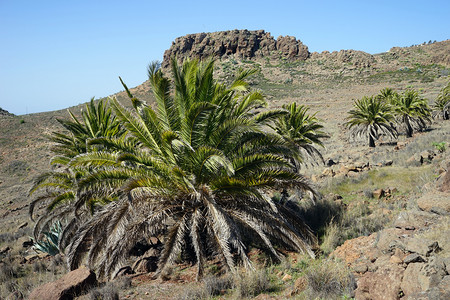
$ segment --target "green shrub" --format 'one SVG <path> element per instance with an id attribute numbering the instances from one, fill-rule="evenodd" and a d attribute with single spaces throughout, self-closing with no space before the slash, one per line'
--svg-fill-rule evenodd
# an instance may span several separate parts
<path id="1" fill-rule="evenodd" d="M 442 142 L 438 143 L 437 142 L 433 142 L 432 144 L 436 149 L 440 153 L 442 153 L 446 151 L 446 142 Z"/>

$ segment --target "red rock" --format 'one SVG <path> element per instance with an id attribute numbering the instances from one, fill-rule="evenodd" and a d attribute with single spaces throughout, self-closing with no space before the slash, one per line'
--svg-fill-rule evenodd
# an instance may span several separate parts
<path id="1" fill-rule="evenodd" d="M 387 266 L 380 270 L 379 268 L 376 272 L 366 272 L 358 281 L 358 286 L 355 292 L 355 299 L 366 300 L 370 299 L 373 300 L 398 299 L 398 294 L 400 290 L 404 269 L 396 265 L 392 264 L 388 264 Z"/>
<path id="2" fill-rule="evenodd" d="M 97 282 L 95 273 L 83 266 L 66 274 L 62 277 L 56 281 L 45 284 L 33 290 L 29 296 L 28 300 L 70 300 L 74 298 L 74 296 L 78 295 L 84 292 L 91 287 L 97 284 Z"/>

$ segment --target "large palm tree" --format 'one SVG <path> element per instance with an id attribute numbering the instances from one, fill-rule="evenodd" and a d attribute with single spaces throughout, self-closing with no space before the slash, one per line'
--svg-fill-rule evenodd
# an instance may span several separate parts
<path id="1" fill-rule="evenodd" d="M 363 136 L 368 139 L 369 147 L 375 147 L 375 141 L 379 138 L 382 133 L 392 138 L 397 138 L 397 132 L 395 128 L 392 124 L 394 118 L 388 105 L 382 101 L 372 96 L 370 97 L 364 97 L 360 100 L 356 100 L 353 105 L 353 109 L 348 112 L 349 114 L 348 120 L 346 123 L 347 127 L 351 129 L 351 135 L 358 137 Z"/>
<path id="2" fill-rule="evenodd" d="M 427 127 L 427 123 L 431 123 L 431 111 L 428 105 L 428 101 L 420 96 L 418 92 L 412 89 L 408 89 L 397 97 L 394 98 L 392 102 L 394 113 L 397 117 L 397 121 L 401 124 L 405 126 L 406 137 L 412 137 L 413 131 L 416 130 L 422 130 Z"/>
<path id="3" fill-rule="evenodd" d="M 172 60 L 173 84 L 153 63 L 149 67 L 149 78 L 156 101 L 155 110 L 134 97 L 124 84 L 134 108 L 131 112 L 113 98 L 112 104 L 115 114 L 128 131 L 127 138 L 104 137 L 90 140 L 91 152 L 77 155 L 70 162 L 71 168 L 81 168 L 88 171 L 77 183 L 77 196 L 94 193 L 99 196 L 117 192 L 118 199 L 104 206 L 88 220 L 64 231 L 69 243 L 66 250 L 70 267 L 75 268 L 85 261 L 101 276 L 111 277 L 125 261 L 136 243 L 156 236 L 163 241 L 163 249 L 159 259 L 158 274 L 164 273 L 170 265 L 182 258 L 196 263 L 201 277 L 206 260 L 210 257 L 219 257 L 225 268 L 234 271 L 237 259 L 247 268 L 252 268 L 247 253 L 250 246 L 261 247 L 278 260 L 281 256 L 276 246 L 307 253 L 314 257 L 313 249 L 318 241 L 297 213 L 295 208 L 272 201 L 267 192 L 271 189 L 289 187 L 313 191 L 301 175 L 293 171 L 290 161 L 298 152 L 276 132 L 267 132 L 268 124 L 286 112 L 281 110 L 258 112 L 257 108 L 265 103 L 260 93 L 250 91 L 245 79 L 253 72 L 241 71 L 230 85 L 219 84 L 213 77 L 213 62 L 186 61 L 181 67 Z"/>

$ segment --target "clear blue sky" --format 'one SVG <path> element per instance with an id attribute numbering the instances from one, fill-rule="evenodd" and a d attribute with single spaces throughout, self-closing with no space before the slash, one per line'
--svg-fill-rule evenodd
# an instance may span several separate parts
<path id="1" fill-rule="evenodd" d="M 0 107 L 16 114 L 32 113 L 60 109 L 86 102 L 92 97 L 100 98 L 122 90 L 118 75 L 131 87 L 137 86 L 146 80 L 146 65 L 154 59 L 162 60 L 164 50 L 168 49 L 175 38 L 190 33 L 219 31 L 232 29 L 267 30 L 276 38 L 280 35 L 291 35 L 299 39 L 313 51 L 352 49 L 375 53 L 384 52 L 395 46 L 408 46 L 431 40 L 444 40 L 450 38 L 450 0 L 436 1 L 395 1 L 309 1 L 233 1 L 132 1 L 94 1 L 46 1 L 0 0 Z"/>

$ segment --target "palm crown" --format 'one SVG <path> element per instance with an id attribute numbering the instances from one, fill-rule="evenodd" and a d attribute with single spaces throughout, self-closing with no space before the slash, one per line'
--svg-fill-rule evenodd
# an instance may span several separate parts
<path id="1" fill-rule="evenodd" d="M 354 102 L 353 109 L 349 111 L 349 116 L 346 124 L 352 131 L 352 135 L 357 136 L 364 136 L 368 139 L 369 147 L 375 147 L 375 141 L 379 138 L 382 133 L 392 138 L 397 137 L 397 131 L 391 122 L 394 118 L 388 105 L 384 102 L 374 97 L 363 97 L 363 98 Z"/>
<path id="2" fill-rule="evenodd" d="M 278 134 L 284 138 L 286 142 L 292 145 L 292 147 L 298 149 L 308 156 L 314 159 L 316 157 L 323 161 L 323 158 L 320 152 L 317 148 L 317 146 L 323 147 L 322 139 L 329 137 L 326 133 L 322 131 L 323 127 L 319 122 L 315 115 L 308 114 L 309 108 L 303 105 L 297 105 L 295 102 L 288 105 L 283 105 L 283 108 L 287 110 L 288 113 L 275 120 L 272 127 Z M 305 158 L 303 154 L 299 161 L 295 159 L 292 162 L 298 170 L 300 165 L 300 164 Z"/>
<path id="3" fill-rule="evenodd" d="M 448 120 L 450 117 L 450 82 L 443 88 L 442 88 L 434 104 L 434 108 L 436 112 L 434 115 L 436 117 L 440 117 L 444 119 L 444 120 Z"/>
<path id="4" fill-rule="evenodd" d="M 404 124 L 406 132 L 407 137 L 412 137 L 413 131 L 416 130 L 421 130 L 427 127 L 427 123 L 431 123 L 431 111 L 428 105 L 427 100 L 421 97 L 418 92 L 412 89 L 408 89 L 400 95 L 393 98 L 392 103 L 393 110 L 398 119 L 400 123 Z"/>

